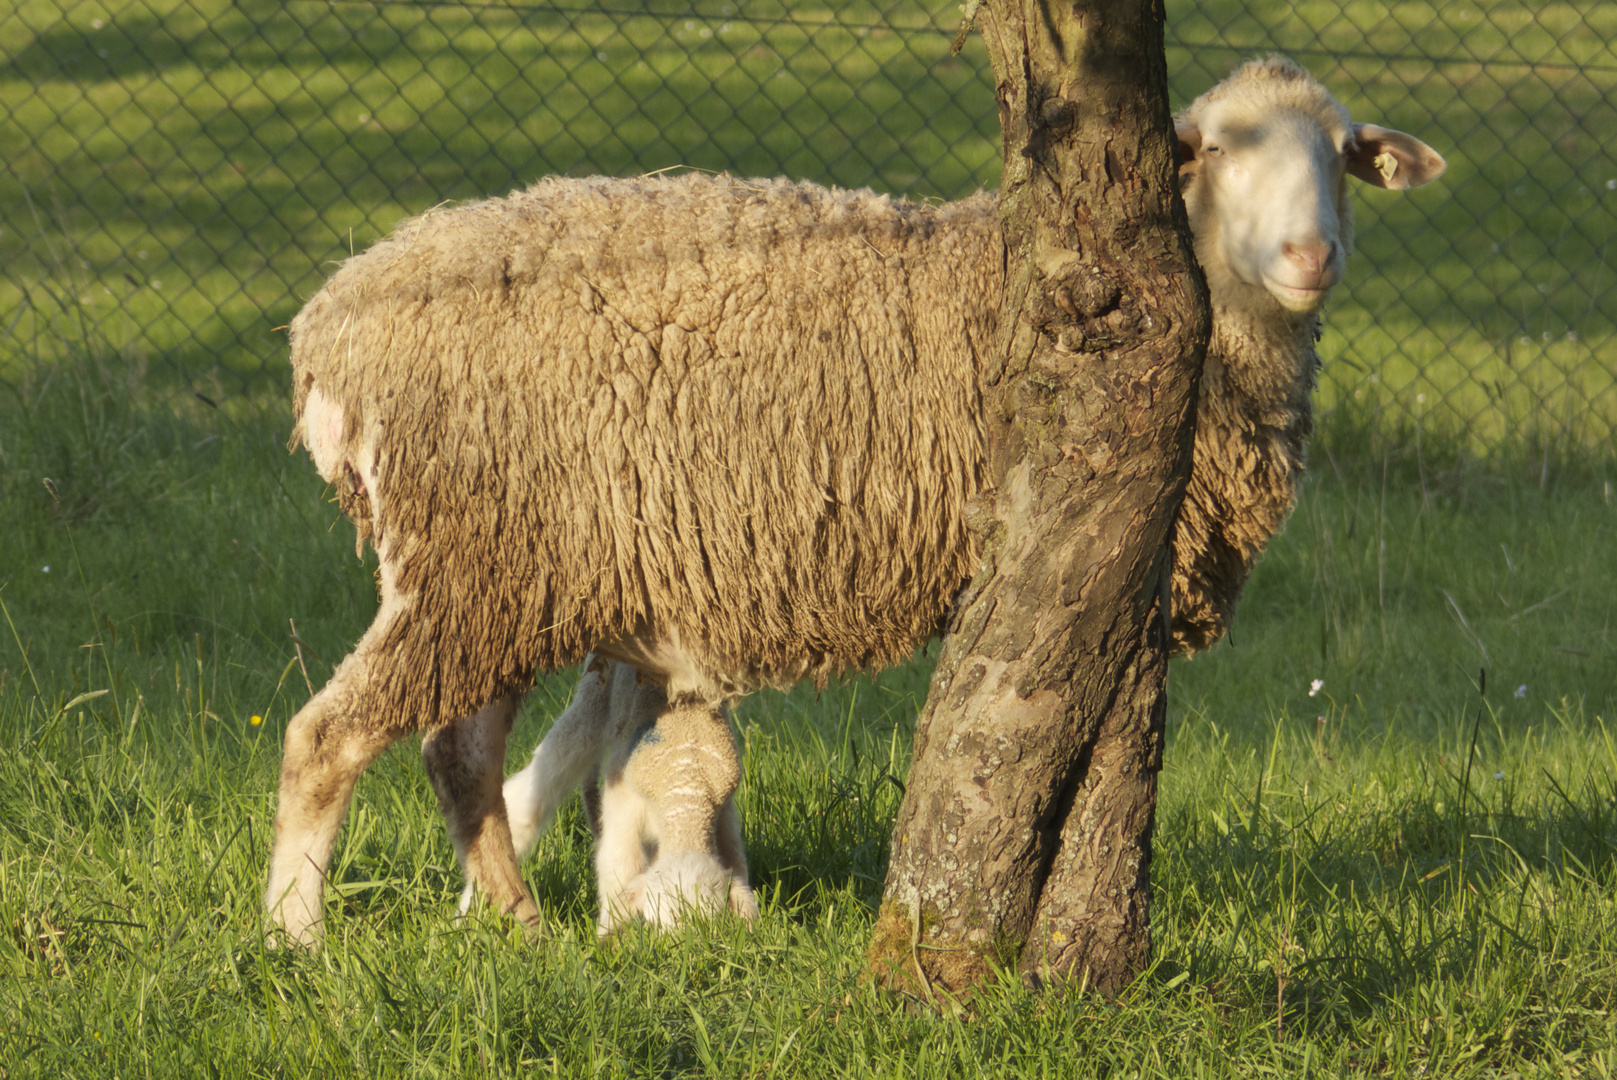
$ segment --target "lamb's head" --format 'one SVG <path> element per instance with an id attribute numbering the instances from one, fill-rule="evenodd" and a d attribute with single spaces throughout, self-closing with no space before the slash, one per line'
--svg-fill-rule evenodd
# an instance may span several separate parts
<path id="1" fill-rule="evenodd" d="M 1353 242 L 1353 217 L 1345 186 L 1348 174 L 1386 189 L 1404 189 L 1428 183 L 1444 172 L 1446 161 L 1427 145 L 1407 134 L 1351 120 L 1347 110 L 1304 70 L 1288 59 L 1276 57 L 1249 62 L 1194 102 L 1176 118 L 1181 164 L 1181 183 L 1198 255 L 1217 305 L 1263 310 L 1275 303 L 1297 316 L 1315 312 L 1340 278 Z"/>

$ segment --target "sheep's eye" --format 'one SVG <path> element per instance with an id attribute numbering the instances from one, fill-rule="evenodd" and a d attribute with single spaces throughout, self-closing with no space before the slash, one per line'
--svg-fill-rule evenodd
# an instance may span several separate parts
<path id="1" fill-rule="evenodd" d="M 1215 145 L 1205 145 L 1201 148 L 1203 153 L 1209 155 L 1216 155 L 1222 153 L 1222 149 Z"/>

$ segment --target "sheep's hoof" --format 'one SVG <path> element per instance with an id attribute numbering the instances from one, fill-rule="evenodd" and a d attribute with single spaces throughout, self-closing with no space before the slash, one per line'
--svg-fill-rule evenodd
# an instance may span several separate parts
<path id="1" fill-rule="evenodd" d="M 272 922 L 265 927 L 263 939 L 266 951 L 285 951 L 289 953 L 303 952 L 312 953 L 320 948 L 322 936 L 316 924 L 312 924 L 299 932 L 295 932 L 278 923 Z"/>
<path id="2" fill-rule="evenodd" d="M 536 938 L 545 936 L 547 928 L 544 917 L 531 897 L 523 894 L 497 912 L 501 917 L 510 919 L 520 925 L 529 937 Z M 463 889 L 457 905 L 456 920 L 463 920 L 494 909 L 484 896 L 469 882 Z"/>

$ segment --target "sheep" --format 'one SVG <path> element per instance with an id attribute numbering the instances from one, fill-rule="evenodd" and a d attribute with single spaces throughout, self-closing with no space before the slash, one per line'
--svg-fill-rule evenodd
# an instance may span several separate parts
<path id="1" fill-rule="evenodd" d="M 509 197 L 419 215 L 340 268 L 291 324 L 295 432 L 379 559 L 379 613 L 358 644 L 288 726 L 266 900 L 272 922 L 298 943 L 318 940 L 323 873 L 357 775 L 389 744 L 414 731 L 467 879 L 489 903 L 533 927 L 541 917 L 518 871 L 502 788 L 504 741 L 534 670 L 570 666 L 588 653 L 631 666 L 662 689 L 671 712 L 706 712 L 709 745 L 722 743 L 720 705 L 756 688 L 897 663 L 938 630 L 979 556 L 967 508 L 986 485 L 981 367 L 993 357 L 1004 250 L 992 193 L 934 207 L 809 184 L 690 175 L 633 179 L 548 179 Z M 1345 109 L 1298 67 L 1280 58 L 1248 64 L 1189 108 L 1180 120 L 1184 195 L 1216 310 L 1197 420 L 1195 463 L 1177 531 L 1173 579 L 1175 644 L 1184 652 L 1208 646 L 1222 632 L 1250 566 L 1289 512 L 1309 421 L 1318 306 L 1340 275 L 1352 233 L 1342 171 L 1390 188 L 1424 184 L 1443 169 L 1441 156 L 1408 135 L 1350 122 Z M 718 769 L 706 798 L 721 807 L 738 771 Z"/>
<path id="2" fill-rule="evenodd" d="M 1382 187 L 1402 189 L 1436 180 L 1446 166 L 1438 154 L 1408 136 L 1367 125 L 1354 125 L 1360 145 L 1356 153 L 1342 154 L 1341 108 L 1295 66 L 1281 59 L 1246 65 L 1175 118 L 1183 163 L 1183 187 L 1200 261 L 1207 272 L 1215 311 L 1215 339 L 1200 407 L 1204 418 L 1219 417 L 1217 432 L 1238 434 L 1240 439 L 1198 437 L 1191 490 L 1179 524 L 1181 538 L 1174 578 L 1175 651 L 1190 654 L 1214 643 L 1227 625 L 1243 581 L 1266 542 L 1288 515 L 1309 423 L 1308 404 L 1317 357 L 1294 316 L 1315 314 L 1340 275 L 1352 240 L 1351 206 L 1341 186 L 1342 170 Z M 518 855 L 527 854 L 554 809 L 579 785 L 578 776 L 562 778 L 541 770 L 553 741 L 575 741 L 583 718 L 570 706 L 535 753 L 531 763 L 508 780 L 504 790 Z M 1246 225 L 1238 214 L 1250 206 L 1293 210 L 1302 219 L 1300 232 L 1325 213 L 1314 248 L 1302 241 L 1282 280 L 1248 270 L 1263 257 L 1229 258 L 1220 245 Z M 1249 141 L 1258 115 L 1294 108 L 1299 98 L 1306 102 L 1302 129 L 1291 133 L 1281 147 L 1312 171 L 1325 190 L 1313 201 L 1287 196 L 1301 185 L 1272 166 L 1236 172 L 1241 163 L 1273 152 Z M 711 843 L 703 851 L 669 850 L 680 865 L 704 864 L 708 885 L 687 897 L 696 910 L 719 910 L 721 872 L 745 861 L 733 854 L 740 837 L 730 836 L 722 853 Z M 1246 522 L 1220 511 L 1220 486 L 1225 477 L 1261 477 L 1275 495 L 1245 503 Z M 1249 342 L 1277 339 L 1293 359 L 1261 369 L 1227 363 L 1250 352 Z M 641 851 L 619 866 L 620 851 L 602 846 L 597 855 L 601 879 L 644 872 Z M 649 778 L 629 797 L 641 818 L 621 826 L 649 833 L 643 815 L 655 812 L 657 783 Z M 603 902 L 600 926 L 604 934 L 632 913 L 635 896 L 616 893 L 612 910 Z M 1287 376 L 1277 391 L 1240 393 L 1243 377 L 1256 373 Z M 620 769 L 606 776 L 607 799 L 627 784 Z M 632 746 L 608 739 L 601 756 L 632 754 Z M 595 827 L 611 835 L 619 827 L 608 810 Z M 748 917 L 757 909 L 734 904 L 732 909 Z M 1278 408 L 1279 422 L 1262 423 Z M 1245 414 L 1256 423 L 1231 422 Z M 715 748 L 731 744 L 727 733 Z M 997 295 L 983 302 L 997 307 Z"/>

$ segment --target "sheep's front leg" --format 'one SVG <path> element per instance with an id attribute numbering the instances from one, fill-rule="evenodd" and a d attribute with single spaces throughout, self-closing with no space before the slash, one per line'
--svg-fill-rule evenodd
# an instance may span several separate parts
<path id="1" fill-rule="evenodd" d="M 423 737 L 422 752 L 432 785 L 447 822 L 449 834 L 468 881 L 493 907 L 535 929 L 541 924 L 541 915 L 519 872 L 502 790 L 506 739 L 515 718 L 519 700 L 513 697 L 499 699 L 474 714 L 439 728 Z"/>
<path id="2" fill-rule="evenodd" d="M 588 792 L 599 772 L 611 732 L 610 706 L 612 701 L 608 662 L 587 657 L 572 698 L 532 756 L 528 765 L 505 781 L 504 794 L 514 846 L 520 859 L 529 852 L 561 804 L 582 783 Z"/>
<path id="3" fill-rule="evenodd" d="M 271 925 L 281 927 L 295 942 L 313 946 L 322 932 L 322 894 L 327 864 L 359 774 L 401 734 L 397 723 L 381 723 L 383 718 L 367 715 L 360 689 L 367 683 L 367 642 L 374 639 L 374 630 L 340 666 L 326 686 L 295 715 L 286 733 L 266 902 Z"/>

